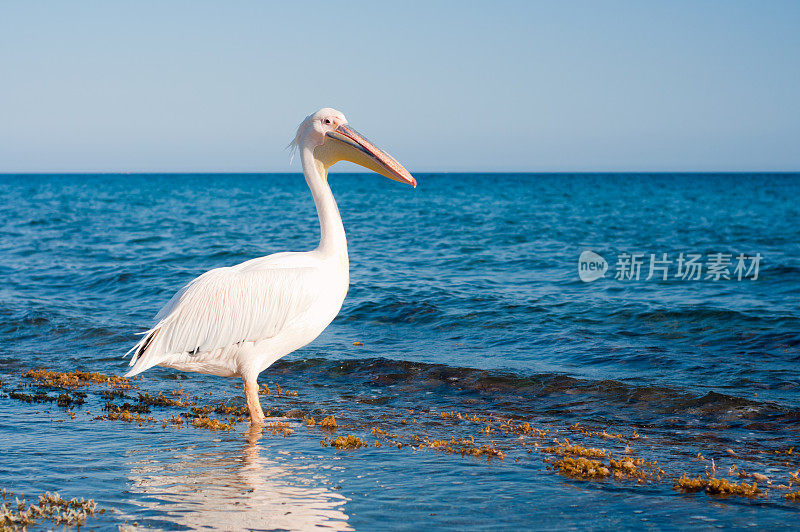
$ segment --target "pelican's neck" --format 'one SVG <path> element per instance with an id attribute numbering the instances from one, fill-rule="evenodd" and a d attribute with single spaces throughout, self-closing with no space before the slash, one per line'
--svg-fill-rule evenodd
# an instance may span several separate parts
<path id="1" fill-rule="evenodd" d="M 346 237 L 340 214 L 332 192 L 327 182 L 327 170 L 321 162 L 314 157 L 313 149 L 304 148 L 301 154 L 303 171 L 314 200 L 320 223 L 320 243 L 317 250 L 323 254 L 347 256 L 347 248 Z"/>

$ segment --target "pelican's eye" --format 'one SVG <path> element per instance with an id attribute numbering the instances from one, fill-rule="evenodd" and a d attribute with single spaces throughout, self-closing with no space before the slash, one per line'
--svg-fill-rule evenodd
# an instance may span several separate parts
<path id="1" fill-rule="evenodd" d="M 325 118 L 323 122 L 325 123 L 323 124 L 330 125 L 331 123 L 331 122 L 330 118 Z"/>

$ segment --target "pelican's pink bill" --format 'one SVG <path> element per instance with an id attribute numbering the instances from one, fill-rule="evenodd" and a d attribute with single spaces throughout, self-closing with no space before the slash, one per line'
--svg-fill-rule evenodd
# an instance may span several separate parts
<path id="1" fill-rule="evenodd" d="M 378 148 L 364 136 L 348 125 L 342 124 L 333 131 L 328 131 L 327 136 L 348 144 L 361 151 L 383 167 L 389 172 L 394 180 L 411 185 L 416 188 L 417 183 L 415 179 L 407 169 L 406 169 L 390 155 Z"/>

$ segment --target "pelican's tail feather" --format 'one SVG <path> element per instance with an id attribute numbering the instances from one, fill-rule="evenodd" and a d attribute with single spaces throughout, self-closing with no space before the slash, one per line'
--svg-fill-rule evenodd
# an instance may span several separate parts
<path id="1" fill-rule="evenodd" d="M 160 331 L 157 327 L 146 332 L 143 337 L 128 353 L 132 352 L 134 353 L 129 364 L 132 368 L 124 374 L 124 377 L 131 377 L 143 372 L 159 362 L 152 357 L 145 356 Z"/>

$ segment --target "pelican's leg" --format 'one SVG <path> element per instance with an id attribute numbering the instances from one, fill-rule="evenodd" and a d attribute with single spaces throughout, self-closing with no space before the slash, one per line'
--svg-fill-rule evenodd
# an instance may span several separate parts
<path id="1" fill-rule="evenodd" d="M 251 425 L 259 425 L 263 424 L 265 417 L 260 402 L 258 394 L 259 387 L 257 381 L 251 380 L 243 379 L 244 390 L 246 402 L 250 413 L 250 421 Z"/>

